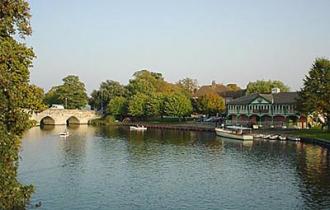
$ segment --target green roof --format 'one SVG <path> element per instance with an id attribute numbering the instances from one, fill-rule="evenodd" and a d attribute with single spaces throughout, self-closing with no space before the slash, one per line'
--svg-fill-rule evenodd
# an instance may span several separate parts
<path id="1" fill-rule="evenodd" d="M 231 105 L 247 105 L 251 103 L 257 98 L 261 97 L 268 101 L 269 103 L 278 104 L 295 104 L 296 102 L 296 98 L 298 97 L 298 93 L 296 92 L 279 92 L 281 93 L 267 94 L 260 94 L 256 93 L 249 95 L 244 96 L 231 101 L 226 104 Z"/>

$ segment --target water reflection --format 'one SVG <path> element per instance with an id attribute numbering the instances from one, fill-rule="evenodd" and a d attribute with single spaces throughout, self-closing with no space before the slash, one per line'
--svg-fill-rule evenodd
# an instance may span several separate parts
<path id="1" fill-rule="evenodd" d="M 66 139 L 61 138 L 57 135 L 66 128 L 58 126 L 50 128 L 33 128 L 24 136 L 22 156 L 23 160 L 20 165 L 19 176 L 25 183 L 35 183 L 38 192 L 33 196 L 34 201 L 42 201 L 47 209 L 217 209 L 221 208 L 248 209 L 299 209 L 303 208 L 316 209 L 330 207 L 330 178 L 329 151 L 318 146 L 306 145 L 298 143 L 256 140 L 252 142 L 244 142 L 220 138 L 211 133 L 150 129 L 145 132 L 131 132 L 127 127 L 90 127 L 86 126 L 68 127 L 71 136 Z"/>

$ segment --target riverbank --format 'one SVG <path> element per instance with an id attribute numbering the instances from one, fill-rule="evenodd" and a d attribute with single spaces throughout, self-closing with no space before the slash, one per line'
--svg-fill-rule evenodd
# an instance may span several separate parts
<path id="1" fill-rule="evenodd" d="M 215 123 L 214 125 L 208 124 L 204 124 L 191 122 L 181 123 L 153 123 L 147 122 L 149 123 L 142 122 L 138 122 L 140 123 L 131 123 L 121 124 L 124 126 L 133 126 L 137 124 L 143 125 L 144 126 L 148 128 L 165 129 L 177 130 L 190 131 L 199 131 L 210 132 L 214 132 L 215 127 Z"/>
<path id="2" fill-rule="evenodd" d="M 269 129 L 262 129 L 260 130 L 255 130 L 255 133 L 270 134 L 277 134 L 291 136 L 299 137 L 301 140 L 301 142 L 306 143 L 315 144 L 320 146 L 325 147 L 330 149 L 330 132 L 328 131 L 323 131 L 319 129 Z"/>
<path id="3" fill-rule="evenodd" d="M 291 132 L 292 134 L 300 137 L 302 142 L 307 143 L 315 144 L 330 149 L 330 132 L 328 131 L 324 131 L 317 129 L 311 129 L 309 130 L 296 130 Z"/>
<path id="4" fill-rule="evenodd" d="M 95 121 L 92 125 L 97 125 L 120 126 L 133 126 L 137 124 L 143 125 L 148 128 L 163 129 L 179 130 L 186 131 L 193 131 L 214 132 L 216 125 L 216 123 L 204 123 L 192 121 L 186 121 L 182 122 L 174 121 L 172 122 L 148 121 L 147 122 L 143 121 L 131 123 L 127 123 L 117 122 L 112 118 L 108 118 L 100 120 Z M 301 142 L 314 144 L 328 148 L 330 148 L 330 132 L 326 131 L 323 131 L 315 129 L 306 130 L 288 129 L 262 129 L 258 130 L 254 130 L 253 133 L 272 134 L 278 134 L 291 136 L 295 136 L 301 138 Z"/>
<path id="5" fill-rule="evenodd" d="M 184 120 L 180 120 L 177 118 L 165 118 L 161 119 L 161 118 L 150 121 L 145 121 L 125 122 L 121 122 L 117 121 L 111 116 L 106 116 L 106 117 L 99 119 L 93 120 L 90 125 L 99 126 L 133 126 L 138 125 L 136 124 L 142 125 L 148 128 L 167 129 L 177 130 L 190 131 L 196 131 L 213 132 L 216 126 L 216 123 L 212 122 L 206 123 L 207 122 L 200 123 L 202 122 L 197 122 L 188 118 Z"/>

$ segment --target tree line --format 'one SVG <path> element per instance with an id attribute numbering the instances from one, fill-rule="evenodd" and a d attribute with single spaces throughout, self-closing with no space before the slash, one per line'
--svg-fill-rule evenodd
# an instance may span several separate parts
<path id="1" fill-rule="evenodd" d="M 88 103 L 95 109 L 100 109 L 119 117 L 130 115 L 136 117 L 161 116 L 166 115 L 184 117 L 195 111 L 203 113 L 217 113 L 224 110 L 224 99 L 218 95 L 211 92 L 197 99 L 193 97 L 193 93 L 198 87 L 197 81 L 188 78 L 181 80 L 174 84 L 165 81 L 162 74 L 143 70 L 135 73 L 126 87 L 115 81 L 108 81 L 102 82 L 99 89 L 94 91 L 89 99 L 86 93 L 85 86 L 77 76 L 70 75 L 63 79 L 63 84 L 52 88 L 45 95 L 42 89 L 30 83 L 30 69 L 35 56 L 33 49 L 24 44 L 24 39 L 32 34 L 32 29 L 30 23 L 30 12 L 29 3 L 25 0 L 1 0 L 0 7 L 0 129 L 0 209 L 24 209 L 30 198 L 34 189 L 32 185 L 24 185 L 17 180 L 17 170 L 19 162 L 19 151 L 21 144 L 21 136 L 32 124 L 29 119 L 30 113 L 40 111 L 46 108 L 45 103 L 49 105 L 56 103 L 65 104 L 67 108 L 82 108 Z M 311 69 L 304 79 L 304 84 L 299 94 L 298 105 L 300 111 L 307 114 L 316 112 L 328 117 L 328 126 L 330 130 L 330 60 L 323 58 L 319 58 L 314 61 Z M 266 93 L 274 86 L 274 81 L 256 81 L 247 86 L 247 93 L 252 94 L 257 92 Z M 238 89 L 234 84 L 229 88 Z"/>
<path id="2" fill-rule="evenodd" d="M 175 83 L 171 83 L 166 81 L 161 73 L 142 70 L 134 73 L 132 77 L 127 85 L 123 85 L 116 81 L 111 80 L 107 80 L 101 83 L 98 89 L 94 90 L 89 98 L 87 94 L 84 83 L 80 81 L 78 76 L 70 75 L 64 78 L 62 85 L 52 87 L 44 96 L 44 103 L 50 106 L 53 104 L 64 104 L 66 108 L 76 108 L 80 109 L 84 107 L 88 104 L 94 109 L 114 116 L 121 121 L 126 116 L 142 119 L 169 116 L 182 118 L 188 116 L 193 113 L 212 115 L 225 112 L 225 99 L 216 92 L 212 91 L 208 91 L 196 98 L 195 93 L 199 88 L 197 80 L 189 78 L 182 79 Z M 316 112 L 324 116 L 329 120 L 329 83 L 329 60 L 324 58 L 317 58 L 314 63 L 310 71 L 304 80 L 304 85 L 299 94 L 299 98 L 297 98 L 297 107 L 299 111 L 307 115 Z M 263 93 L 271 93 L 272 88 L 279 88 L 282 92 L 286 92 L 290 91 L 289 87 L 281 81 L 275 80 L 258 80 L 253 82 L 249 82 L 245 90 L 246 94 Z M 235 84 L 229 84 L 225 87 L 227 91 L 238 91 L 242 89 Z M 38 98 L 42 97 L 43 92 L 40 88 L 33 86 L 30 91 L 36 94 Z M 39 105 L 39 108 L 45 107 Z"/>
<path id="3" fill-rule="evenodd" d="M 187 78 L 180 80 L 174 84 L 166 81 L 161 73 L 153 72 L 145 70 L 141 70 L 134 73 L 132 77 L 129 81 L 128 85 L 123 85 L 116 81 L 111 80 L 107 80 L 101 83 L 98 89 L 93 91 L 88 99 L 84 85 L 77 76 L 69 75 L 63 79 L 63 84 L 58 86 L 53 87 L 44 95 L 44 101 L 49 107 L 53 104 L 63 104 L 68 108 L 76 108 L 80 109 L 89 104 L 92 109 L 101 111 L 105 114 L 110 114 L 114 116 L 118 119 L 122 119 L 127 116 L 142 119 L 166 116 L 170 116 L 182 118 L 188 116 L 194 112 L 206 114 L 214 114 L 223 112 L 225 109 L 224 99 L 219 95 L 212 93 L 207 94 L 199 98 L 194 98 L 194 93 L 198 88 L 197 80 Z"/>

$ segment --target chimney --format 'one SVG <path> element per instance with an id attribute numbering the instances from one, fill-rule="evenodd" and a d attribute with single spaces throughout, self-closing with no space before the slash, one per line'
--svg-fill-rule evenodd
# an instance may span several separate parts
<path id="1" fill-rule="evenodd" d="M 271 91 L 272 94 L 275 94 L 280 93 L 280 89 L 278 88 L 272 88 Z"/>

